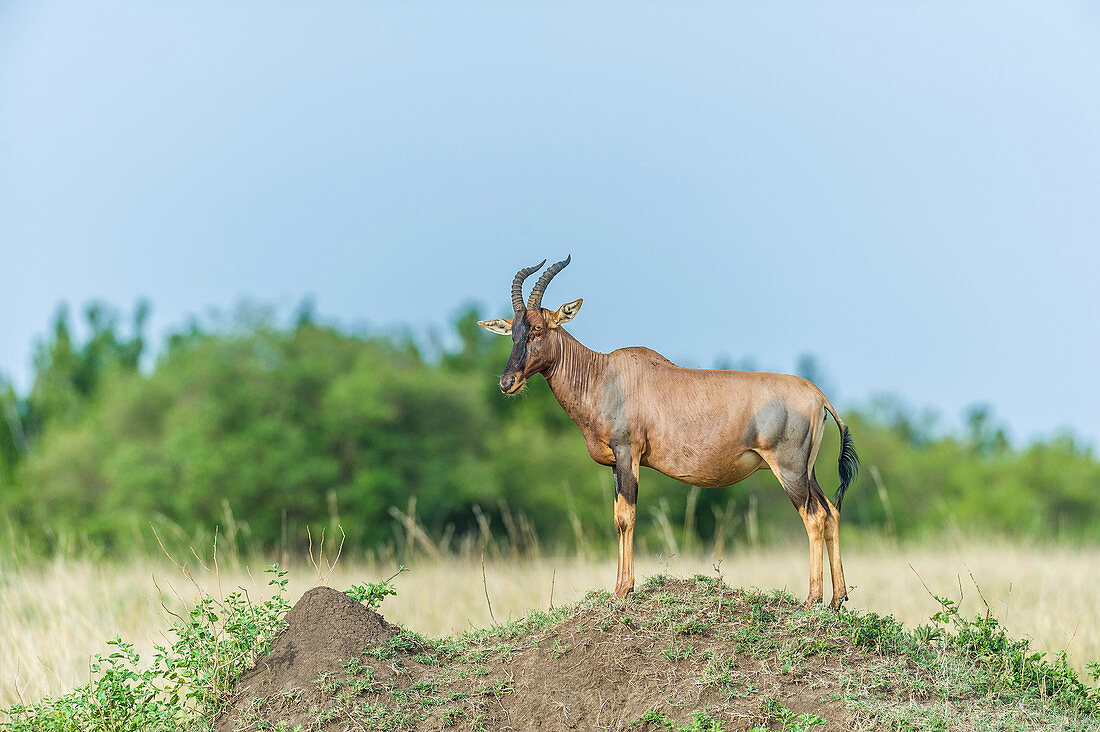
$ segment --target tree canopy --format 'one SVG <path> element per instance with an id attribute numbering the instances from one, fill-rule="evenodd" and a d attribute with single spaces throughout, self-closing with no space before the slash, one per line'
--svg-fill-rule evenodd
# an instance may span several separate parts
<path id="1" fill-rule="evenodd" d="M 144 331 L 150 307 L 139 302 L 127 327 L 114 308 L 95 303 L 83 310 L 88 336 L 77 344 L 68 310 L 62 307 L 36 353 L 33 385 L 25 396 L 0 382 L 0 510 L 18 541 L 45 553 L 72 539 L 120 552 L 148 543 L 150 523 L 185 536 L 232 522 L 236 539 L 262 548 L 303 543 L 306 527 L 342 526 L 351 544 L 368 550 L 395 541 L 395 517 L 415 503 L 416 518 L 438 542 L 487 530 L 566 551 L 590 537 L 611 537 L 611 471 L 592 462 L 576 429 L 541 379 L 533 379 L 521 398 L 503 398 L 495 383 L 511 344 L 480 331 L 473 307 L 456 317 L 449 346 L 421 347 L 411 336 L 348 330 L 320 323 L 307 302 L 286 325 L 262 309 L 249 309 L 221 326 L 193 322 L 171 336 L 165 349 L 150 361 Z M 896 398 L 882 398 L 845 414 L 865 467 L 845 502 L 845 525 L 908 537 L 951 531 L 992 531 L 1038 538 L 1100 539 L 1100 462 L 1068 434 L 1015 448 L 987 404 L 968 409 L 959 435 L 943 431 L 928 413 L 916 414 Z M 753 540 L 796 535 L 801 526 L 775 479 L 765 471 L 732 488 L 697 491 L 647 469 L 641 479 L 639 532 L 654 541 Z M 829 428 L 817 469 L 826 488 L 836 480 L 837 430 Z M 802 357 L 798 369 L 807 377 L 822 379 L 822 369 L 813 357 Z"/>

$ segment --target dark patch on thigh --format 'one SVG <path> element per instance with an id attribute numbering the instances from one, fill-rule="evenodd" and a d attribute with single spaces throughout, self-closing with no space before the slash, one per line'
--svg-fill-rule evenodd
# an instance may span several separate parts
<path id="1" fill-rule="evenodd" d="M 772 449 L 785 458 L 793 449 L 806 448 L 812 437 L 809 420 L 800 412 L 789 409 L 783 397 L 775 397 L 759 408 L 747 424 L 745 436 L 747 445 L 751 447 Z"/>
<path id="2" fill-rule="evenodd" d="M 777 397 L 770 400 L 756 411 L 749 421 L 746 430 L 746 442 L 750 447 L 774 447 L 776 439 L 786 430 L 787 412 L 785 403 L 781 398 Z"/>

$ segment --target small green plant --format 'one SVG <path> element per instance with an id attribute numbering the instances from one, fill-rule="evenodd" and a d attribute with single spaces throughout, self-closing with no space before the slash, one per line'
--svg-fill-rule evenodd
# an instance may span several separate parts
<path id="1" fill-rule="evenodd" d="M 721 722 L 705 711 L 694 711 L 690 722 L 684 725 L 678 726 L 671 722 L 664 713 L 655 709 L 650 709 L 641 717 L 633 721 L 629 726 L 632 728 L 642 724 L 658 725 L 673 732 L 726 732 Z"/>
<path id="2" fill-rule="evenodd" d="M 805 732 L 817 726 L 821 726 L 826 724 L 825 720 L 815 715 L 807 713 L 798 715 L 777 700 L 771 697 L 765 697 L 761 703 L 761 711 L 769 722 L 778 722 L 784 732 Z M 755 727 L 754 729 L 768 729 L 768 727 Z"/>
<path id="3" fill-rule="evenodd" d="M 401 564 L 395 574 L 388 578 L 377 583 L 364 583 L 352 586 L 344 592 L 347 596 L 364 604 L 373 611 L 378 609 L 386 597 L 398 594 L 396 588 L 392 581 L 403 572 L 407 571 L 405 566 Z"/>
<path id="4" fill-rule="evenodd" d="M 674 630 L 680 635 L 705 634 L 710 629 L 708 624 L 701 619 L 696 617 L 674 625 Z"/>
<path id="5" fill-rule="evenodd" d="M 680 643 L 673 639 L 668 648 L 662 649 L 662 654 L 667 659 L 674 662 L 679 660 L 688 658 L 696 649 L 692 646 L 686 643 Z"/>

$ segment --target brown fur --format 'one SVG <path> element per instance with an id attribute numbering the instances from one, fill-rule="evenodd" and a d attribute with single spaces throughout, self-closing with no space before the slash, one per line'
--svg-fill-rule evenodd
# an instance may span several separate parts
<path id="1" fill-rule="evenodd" d="M 807 605 L 822 600 L 822 542 L 827 543 L 833 584 L 833 606 L 847 599 L 839 548 L 839 512 L 823 494 L 812 472 L 822 436 L 826 410 L 837 418 L 831 404 L 813 383 L 799 377 L 781 374 L 681 368 L 649 348 L 633 347 L 600 354 L 585 347 L 559 326 L 564 307 L 556 312 L 539 308 L 518 311 L 512 320 L 482 321 L 483 327 L 497 333 L 512 331 L 513 322 L 525 342 L 516 341 L 500 385 L 508 393 L 516 393 L 531 376 L 542 373 L 559 403 L 583 433 L 589 454 L 598 463 L 614 467 L 616 479 L 615 521 L 619 536 L 619 564 L 615 595 L 623 599 L 633 588 L 633 535 L 639 466 L 647 466 L 688 484 L 704 487 L 726 486 L 741 481 L 759 469 L 772 469 L 803 519 L 810 544 L 810 588 Z M 566 317 L 571 319 L 580 305 L 576 303 Z"/>

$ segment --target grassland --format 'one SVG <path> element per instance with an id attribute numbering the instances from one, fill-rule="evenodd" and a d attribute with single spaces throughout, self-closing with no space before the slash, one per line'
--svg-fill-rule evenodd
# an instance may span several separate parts
<path id="1" fill-rule="evenodd" d="M 850 607 L 892 615 L 911 627 L 926 621 L 939 607 L 921 583 L 940 596 L 961 597 L 965 614 L 984 610 L 983 599 L 1013 636 L 1030 638 L 1037 649 L 1053 652 L 1068 650 L 1075 668 L 1100 657 L 1100 629 L 1095 610 L 1100 601 L 1095 567 L 1100 566 L 1100 548 L 1024 547 L 1017 544 L 959 540 L 919 546 L 867 543 L 847 547 L 844 566 L 853 586 Z M 70 558 L 47 562 L 0 560 L 0 707 L 60 693 L 88 680 L 90 654 L 107 651 L 106 640 L 120 634 L 146 656 L 155 644 L 164 643 L 170 618 L 166 609 L 178 612 L 187 607 L 199 591 L 168 559 L 144 558 L 122 563 Z M 396 581 L 399 594 L 386 600 L 383 610 L 388 619 L 421 634 L 437 637 L 491 623 L 486 591 L 498 623 L 550 605 L 579 600 L 591 589 L 610 587 L 614 577 L 614 559 L 560 558 L 521 559 L 505 556 L 489 556 L 482 571 L 480 557 L 419 558 Z M 803 546 L 730 550 L 722 556 L 639 556 L 638 577 L 664 572 L 686 576 L 719 573 L 730 586 L 786 589 L 799 596 L 805 592 L 807 556 Z M 393 574 L 393 562 L 342 557 L 333 569 L 326 555 L 319 568 L 303 558 L 290 563 L 289 600 L 294 601 L 324 576 L 327 584 L 339 588 Z M 217 596 L 241 585 L 257 600 L 268 590 L 259 572 L 266 561 L 222 557 L 215 573 L 204 570 L 195 556 L 186 563 L 201 587 Z"/>

